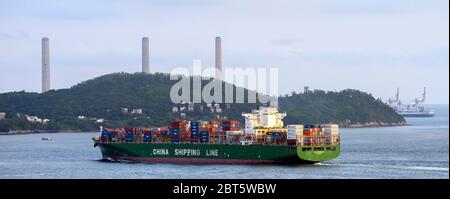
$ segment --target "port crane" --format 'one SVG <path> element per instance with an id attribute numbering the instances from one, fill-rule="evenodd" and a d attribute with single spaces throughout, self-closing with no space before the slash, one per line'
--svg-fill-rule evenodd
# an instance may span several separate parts
<path id="1" fill-rule="evenodd" d="M 408 117 L 432 117 L 434 116 L 434 112 L 425 110 L 423 104 L 426 98 L 426 88 L 425 86 L 421 97 L 415 98 L 413 102 L 407 104 L 406 106 L 402 106 L 402 103 L 399 96 L 399 88 L 397 88 L 397 92 L 396 93 L 395 98 L 390 98 L 387 100 L 387 104 L 391 107 L 398 113 L 403 116 Z"/>

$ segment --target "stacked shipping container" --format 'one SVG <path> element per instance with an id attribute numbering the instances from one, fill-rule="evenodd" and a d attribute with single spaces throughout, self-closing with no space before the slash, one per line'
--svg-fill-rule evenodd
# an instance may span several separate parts
<path id="1" fill-rule="evenodd" d="M 126 128 L 115 130 L 103 129 L 100 138 L 102 142 L 135 142 L 158 143 L 164 143 L 168 142 L 175 143 L 223 143 L 236 144 L 241 141 L 254 142 L 261 144 L 282 144 L 308 146 L 328 145 L 339 143 L 339 134 L 338 125 L 331 124 L 317 125 L 288 125 L 286 129 L 282 128 L 277 129 L 273 128 L 265 128 L 255 129 L 254 134 L 246 134 L 240 130 L 238 121 L 234 120 L 225 120 L 220 123 L 220 120 L 206 121 L 197 121 L 191 122 L 184 120 L 172 122 L 170 127 L 154 128 L 150 129 L 138 128 Z"/>
<path id="2" fill-rule="evenodd" d="M 239 122 L 235 120 L 225 120 L 223 121 L 222 122 L 222 130 L 225 131 L 236 131 L 240 130 L 239 127 Z"/>
<path id="3" fill-rule="evenodd" d="M 339 130 L 338 125 L 334 124 L 325 124 L 323 128 L 325 140 L 325 144 L 329 145 L 332 144 L 339 144 Z"/>
<path id="4" fill-rule="evenodd" d="M 287 141 L 288 145 L 295 145 L 298 143 L 303 143 L 303 132 L 304 126 L 302 125 L 288 125 L 287 128 L 288 131 L 287 136 Z"/>

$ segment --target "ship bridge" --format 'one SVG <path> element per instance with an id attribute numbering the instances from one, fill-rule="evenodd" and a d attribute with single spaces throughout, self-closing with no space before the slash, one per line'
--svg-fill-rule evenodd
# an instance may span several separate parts
<path id="1" fill-rule="evenodd" d="M 260 107 L 260 108 L 256 110 L 252 110 L 252 112 L 250 113 L 243 113 L 242 115 L 245 119 L 245 133 L 248 134 L 253 134 L 255 128 L 283 128 L 284 124 L 283 123 L 283 118 L 288 114 L 284 113 L 280 113 L 277 108 L 271 107 Z"/>

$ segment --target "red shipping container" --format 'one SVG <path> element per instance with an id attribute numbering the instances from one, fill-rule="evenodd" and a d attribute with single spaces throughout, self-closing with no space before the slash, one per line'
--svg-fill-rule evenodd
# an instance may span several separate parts
<path id="1" fill-rule="evenodd" d="M 304 131 L 303 134 L 305 136 L 312 136 L 312 132 L 308 130 L 309 131 Z"/>
<path id="2" fill-rule="evenodd" d="M 183 121 L 175 121 L 171 123 L 171 127 L 174 129 L 182 129 L 180 130 L 186 129 L 187 121 L 185 120 L 181 120 Z"/>
<path id="3" fill-rule="evenodd" d="M 145 129 L 141 132 L 145 135 L 151 135 L 152 133 L 152 131 L 148 129 Z"/>
<path id="4" fill-rule="evenodd" d="M 108 141 L 108 137 L 106 136 L 102 136 L 101 138 L 101 142 L 105 142 Z"/>
<path id="5" fill-rule="evenodd" d="M 296 144 L 296 140 L 294 139 L 288 139 L 287 142 L 287 144 L 291 145 L 295 145 Z"/>
<path id="6" fill-rule="evenodd" d="M 221 123 L 226 124 L 238 124 L 238 121 L 236 120 L 225 120 Z"/>

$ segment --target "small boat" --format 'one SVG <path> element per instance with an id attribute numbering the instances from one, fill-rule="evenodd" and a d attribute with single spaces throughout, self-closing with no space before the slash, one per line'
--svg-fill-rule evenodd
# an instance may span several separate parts
<path id="1" fill-rule="evenodd" d="M 42 137 L 42 140 L 54 140 L 50 137 Z"/>

